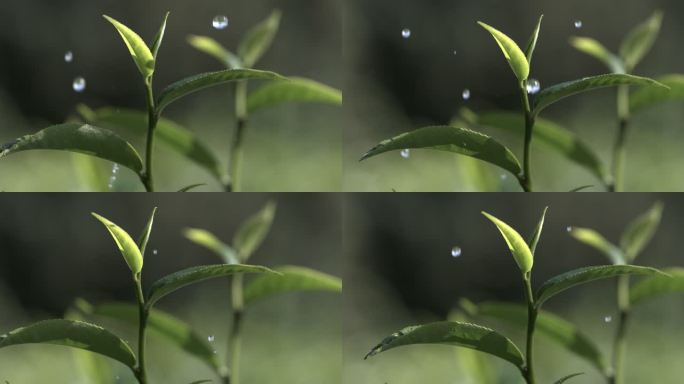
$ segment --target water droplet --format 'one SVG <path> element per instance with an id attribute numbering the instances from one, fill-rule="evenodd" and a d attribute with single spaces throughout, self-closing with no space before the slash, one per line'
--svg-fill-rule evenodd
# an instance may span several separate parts
<path id="1" fill-rule="evenodd" d="M 539 92 L 541 88 L 540 82 L 538 80 L 534 79 L 528 79 L 526 83 L 526 89 L 528 94 L 535 94 Z"/>
<path id="2" fill-rule="evenodd" d="M 458 51 L 457 53 L 457 50 L 453 50 L 453 55 L 457 55 Z"/>
<path id="3" fill-rule="evenodd" d="M 410 38 L 412 33 L 410 29 L 406 28 L 401 31 L 401 36 L 405 39 L 406 39 Z"/>
<path id="4" fill-rule="evenodd" d="M 112 171 L 113 174 L 119 173 L 118 172 L 120 168 L 119 164 L 115 163 L 113 166 Z"/>
<path id="5" fill-rule="evenodd" d="M 224 15 L 218 15 L 213 18 L 212 22 L 212 26 L 216 29 L 218 30 L 222 30 L 228 27 L 229 23 L 228 17 Z"/>
<path id="6" fill-rule="evenodd" d="M 75 92 L 79 92 L 79 93 L 83 92 L 86 88 L 86 81 L 82 76 L 81 78 L 80 76 L 75 78 L 72 84 L 72 87 Z"/>
<path id="7" fill-rule="evenodd" d="M 214 342 L 215 338 L 215 336 L 213 335 L 211 335 L 207 337 L 207 340 L 210 342 Z"/>
<path id="8" fill-rule="evenodd" d="M 157 255 L 158 254 L 158 250 L 156 249 L 153 250 L 153 255 Z"/>
<path id="9" fill-rule="evenodd" d="M 577 29 L 581 29 L 583 26 L 583 22 L 580 20 L 575 20 L 574 23 L 574 27 Z"/>
<path id="10" fill-rule="evenodd" d="M 462 252 L 461 248 L 457 246 L 454 246 L 451 250 L 451 256 L 455 258 L 461 256 Z"/>
<path id="11" fill-rule="evenodd" d="M 605 316 L 604 318 L 604 322 L 607 323 L 613 322 L 612 321 L 612 316 Z"/>
<path id="12" fill-rule="evenodd" d="M 500 177 L 501 180 L 504 181 L 502 180 L 507 180 L 508 176 L 507 174 L 501 174 Z"/>
<path id="13" fill-rule="evenodd" d="M 217 351 L 215 350 L 214 349 L 213 354 L 217 354 Z"/>
<path id="14" fill-rule="evenodd" d="M 401 157 L 406 159 L 410 157 L 410 149 L 404 149 L 400 151 L 400 153 Z"/>
<path id="15" fill-rule="evenodd" d="M 467 88 L 462 91 L 462 96 L 463 100 L 469 100 L 471 96 L 471 91 Z"/>
<path id="16" fill-rule="evenodd" d="M 72 51 L 67 51 L 64 55 L 64 61 L 68 63 L 71 63 L 73 60 L 74 56 Z"/>
<path id="17" fill-rule="evenodd" d="M 573 227 L 571 226 L 567 226 L 566 229 L 567 232 L 569 233 L 573 231 Z"/>

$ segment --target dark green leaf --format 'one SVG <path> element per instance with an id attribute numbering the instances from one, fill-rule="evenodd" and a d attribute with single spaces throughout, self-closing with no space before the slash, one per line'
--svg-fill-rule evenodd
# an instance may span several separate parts
<path id="1" fill-rule="evenodd" d="M 115 377 L 109 359 L 101 355 L 89 352 L 90 351 L 74 348 L 72 350 L 73 360 L 79 376 L 87 378 L 89 384 L 115 384 Z M 81 321 L 85 320 L 81 314 L 73 309 L 68 309 L 63 317 L 68 320 Z"/>
<path id="2" fill-rule="evenodd" d="M 585 374 L 583 373 L 576 373 L 564 377 L 555 382 L 555 384 L 562 384 L 566 382 L 568 380 L 573 378 Z"/>
<path id="3" fill-rule="evenodd" d="M 111 131 L 85 124 L 67 123 L 49 127 L 31 135 L 26 135 L 1 147 L 0 158 L 16 153 L 29 150 L 59 150 L 80 153 L 97 157 L 117 163 L 130 169 L 137 173 L 141 172 L 143 167 L 141 159 L 134 147 Z"/>
<path id="4" fill-rule="evenodd" d="M 219 42 L 212 38 L 205 36 L 190 35 L 187 39 L 190 45 L 191 45 L 198 50 L 207 54 L 215 58 L 225 66 L 230 69 L 238 69 L 242 67 L 242 64 L 240 58 L 222 46 Z"/>
<path id="5" fill-rule="evenodd" d="M 517 44 L 509 37 L 500 31 L 482 22 L 478 22 L 478 24 L 487 30 L 493 37 L 501 49 L 505 57 L 519 81 L 522 82 L 528 78 L 529 74 L 529 64 L 525 55 Z"/>
<path id="6" fill-rule="evenodd" d="M 323 291 L 342 292 L 342 281 L 337 277 L 330 275 L 308 268 L 296 266 L 284 266 L 273 269 L 276 271 L 282 273 L 282 275 L 260 275 L 250 282 L 245 286 L 244 295 L 245 306 L 264 298 L 283 293 L 302 291 Z"/>
<path id="7" fill-rule="evenodd" d="M 153 55 L 149 48 L 144 41 L 139 35 L 123 24 L 116 20 L 106 15 L 102 16 L 113 25 L 121 36 L 140 72 L 145 80 L 153 75 L 155 67 L 155 60 Z"/>
<path id="8" fill-rule="evenodd" d="M 621 249 L 613 244 L 602 236 L 601 234 L 592 229 L 577 227 L 571 227 L 569 233 L 573 237 L 579 241 L 588 245 L 598 250 L 608 257 L 611 263 L 618 265 L 626 264 L 625 258 Z"/>
<path id="9" fill-rule="evenodd" d="M 630 290 L 630 300 L 632 305 L 636 305 L 660 296 L 673 293 L 679 293 L 684 292 L 684 268 L 667 268 L 662 270 L 670 276 L 657 275 L 648 277 L 633 285 Z"/>
<path id="10" fill-rule="evenodd" d="M 136 357 L 128 345 L 120 338 L 103 328 L 86 322 L 59 319 L 38 322 L 28 326 L 16 329 L 0 337 L 0 348 L 25 344 L 51 344 L 71 347 L 98 353 L 118 361 L 133 369 L 136 364 Z"/>
<path id="11" fill-rule="evenodd" d="M 236 252 L 233 248 L 219 240 L 216 236 L 208 231 L 201 229 L 188 228 L 184 230 L 185 237 L 197 244 L 201 245 L 217 254 L 226 264 L 239 264 L 238 256 Z"/>
<path id="12" fill-rule="evenodd" d="M 500 232 L 513 256 L 520 269 L 523 274 L 526 274 L 532 270 L 534 260 L 532 251 L 530 249 L 527 243 L 517 231 L 504 222 L 493 216 L 483 211 L 482 214 L 495 224 L 497 228 Z"/>
<path id="13" fill-rule="evenodd" d="M 167 24 L 167 22 L 170 12 L 166 12 L 163 22 L 157 34 L 153 43 L 151 51 L 152 51 L 153 57 L 156 61 L 158 54 L 158 52 L 161 46 L 164 37 Z"/>
<path id="14" fill-rule="evenodd" d="M 509 362 L 520 368 L 524 365 L 522 354 L 513 342 L 495 331 L 488 328 L 473 324 L 465 323 L 444 321 L 423 325 L 407 327 L 385 338 L 367 354 L 366 358 L 397 347 L 419 344 L 438 344 L 458 346 L 481 351 L 493 355 Z"/>
<path id="15" fill-rule="evenodd" d="M 103 224 L 111 235 L 125 260 L 133 274 L 136 275 L 141 272 L 143 265 L 143 258 L 141 252 L 136 243 L 126 231 L 107 219 L 95 213 L 91 214 Z"/>
<path id="16" fill-rule="evenodd" d="M 622 43 L 620 49 L 620 55 L 625 64 L 628 72 L 632 70 L 643 58 L 651 49 L 659 33 L 661 27 L 663 15 L 662 11 L 655 11 L 650 18 L 638 26 L 630 32 Z"/>
<path id="17" fill-rule="evenodd" d="M 141 254 L 144 259 L 145 254 L 145 250 L 150 236 L 154 220 L 155 212 L 156 214 L 157 207 L 154 207 L 149 218 L 147 223 L 137 243 Z"/>
<path id="18" fill-rule="evenodd" d="M 497 382 L 496 374 L 490 365 L 486 355 L 480 353 L 475 350 L 464 348 L 456 348 L 455 351 L 458 365 L 460 369 L 460 372 L 464 373 L 470 380 L 471 383 L 484 384 L 496 384 Z M 461 312 L 452 310 L 448 316 L 448 320 L 454 322 L 466 322 L 466 316 Z"/>
<path id="19" fill-rule="evenodd" d="M 363 155 L 362 160 L 390 151 L 407 149 L 422 148 L 451 152 L 479 159 L 501 167 L 517 176 L 521 171 L 520 163 L 510 150 L 489 136 L 467 129 L 448 126 L 433 126 L 419 129 L 399 135 L 393 138 L 383 141 Z"/>
<path id="20" fill-rule="evenodd" d="M 621 59 L 606 48 L 601 43 L 594 39 L 585 37 L 570 37 L 570 44 L 578 50 L 601 61 L 612 73 L 625 73 L 626 71 Z"/>
<path id="21" fill-rule="evenodd" d="M 620 247 L 624 253 L 625 259 L 629 262 L 633 261 L 641 252 L 652 239 L 660 223 L 662 214 L 663 206 L 662 202 L 657 202 L 646 212 L 631 222 L 622 235 L 620 242 Z"/>
<path id="22" fill-rule="evenodd" d="M 185 187 L 179 190 L 178 192 L 188 192 L 192 190 L 193 189 L 207 185 L 204 183 L 197 183 Z"/>
<path id="23" fill-rule="evenodd" d="M 634 113 L 636 113 L 661 103 L 671 101 L 680 101 L 684 100 L 684 75 L 680 74 L 669 74 L 657 78 L 657 81 L 670 88 L 668 89 L 657 86 L 652 86 L 642 87 L 634 91 L 630 95 L 630 110 Z"/>
<path id="24" fill-rule="evenodd" d="M 270 230 L 276 211 L 276 202 L 269 201 L 260 211 L 253 215 L 243 222 L 233 237 L 232 244 L 237 253 L 239 258 L 242 262 L 246 262 L 262 243 Z"/>
<path id="25" fill-rule="evenodd" d="M 273 10 L 269 17 L 250 29 L 240 43 L 238 49 L 238 55 L 242 60 L 245 67 L 250 68 L 254 66 L 257 62 L 270 47 L 279 28 L 282 13 L 278 10 Z"/>
<path id="26" fill-rule="evenodd" d="M 292 77 L 286 80 L 270 82 L 254 91 L 250 93 L 247 99 L 247 109 L 250 114 L 265 108 L 270 107 L 287 102 L 299 102 L 322 103 L 337 105 L 342 105 L 342 92 L 336 89 L 315 81 L 308 79 Z"/>
<path id="27" fill-rule="evenodd" d="M 529 241 L 529 247 L 532 255 L 534 258 L 535 251 L 540 238 L 544 223 L 545 217 L 548 207 L 545 207 L 543 211 L 540 219 Z"/>
<path id="28" fill-rule="evenodd" d="M 543 15 L 541 15 L 535 28 L 528 42 L 525 52 L 525 54 L 528 64 L 531 65 L 532 61 L 533 54 L 535 50 L 537 43 L 543 18 Z"/>

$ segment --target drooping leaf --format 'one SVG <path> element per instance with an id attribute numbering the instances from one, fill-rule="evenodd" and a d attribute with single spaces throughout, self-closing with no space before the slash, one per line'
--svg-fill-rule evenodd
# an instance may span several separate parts
<path id="1" fill-rule="evenodd" d="M 533 56 L 537 43 L 541 27 L 541 24 L 543 19 L 543 15 L 540 15 L 538 22 L 529 40 L 525 51 L 525 55 L 529 66 L 531 65 Z"/>
<path id="2" fill-rule="evenodd" d="M 668 294 L 684 292 L 684 268 L 667 268 L 662 270 L 670 276 L 656 275 L 645 278 L 633 285 L 630 290 L 630 300 L 632 305 L 637 305 L 657 297 Z"/>
<path id="3" fill-rule="evenodd" d="M 238 56 L 228 50 L 216 40 L 210 37 L 204 36 L 190 35 L 187 39 L 189 44 L 198 50 L 207 54 L 215 58 L 225 66 L 230 69 L 238 69 L 242 67 L 242 62 Z"/>
<path id="4" fill-rule="evenodd" d="M 217 265 L 207 265 L 188 268 L 168 275 L 156 281 L 150 289 L 146 305 L 150 308 L 161 298 L 183 287 L 211 279 L 221 277 L 228 276 L 240 273 L 271 273 L 278 274 L 278 273 L 266 267 L 260 266 L 236 264 L 221 264 Z"/>
<path id="5" fill-rule="evenodd" d="M 544 209 L 536 227 L 528 243 L 532 255 L 534 258 L 535 251 L 541 235 L 543 229 L 545 218 L 546 213 L 548 209 L 548 206 L 544 208 Z"/>
<path id="6" fill-rule="evenodd" d="M 115 27 L 126 45 L 134 61 L 143 77 L 146 79 L 153 75 L 155 67 L 155 60 L 153 55 L 149 48 L 142 38 L 136 33 L 126 26 L 118 21 L 106 15 L 102 16 Z"/>
<path id="7" fill-rule="evenodd" d="M 216 236 L 208 231 L 201 229 L 189 228 L 184 230 L 185 237 L 197 244 L 201 245 L 217 254 L 226 264 L 239 264 L 239 261 L 237 253 L 233 248 L 219 240 Z"/>
<path id="8" fill-rule="evenodd" d="M 145 254 L 145 250 L 150 236 L 157 208 L 158 207 L 154 207 L 151 213 L 147 223 L 137 243 L 141 254 L 144 259 Z"/>
<path id="9" fill-rule="evenodd" d="M 493 355 L 509 362 L 520 368 L 524 365 L 522 354 L 512 341 L 491 329 L 474 324 L 444 321 L 415 326 L 407 327 L 385 338 L 367 354 L 366 358 L 371 357 L 377 354 L 397 347 L 420 344 L 437 344 L 457 346 L 473 349 Z"/>
<path id="10" fill-rule="evenodd" d="M 112 371 L 109 359 L 101 355 L 77 348 L 72 349 L 73 360 L 80 376 L 87 378 L 89 383 L 96 384 L 115 384 L 115 376 Z M 81 314 L 71 308 L 65 313 L 64 318 L 68 320 L 81 321 L 85 320 Z"/>
<path id="11" fill-rule="evenodd" d="M 141 172 L 143 167 L 141 158 L 133 146 L 111 131 L 86 124 L 66 123 L 46 128 L 34 134 L 24 136 L 10 143 L 6 144 L 0 148 L 0 158 L 19 152 L 31 150 L 59 150 L 80 153 L 97 157 L 117 163 L 130 169 L 137 173 Z"/>
<path id="12" fill-rule="evenodd" d="M 620 56 L 624 62 L 628 71 L 634 69 L 637 65 L 651 49 L 659 33 L 661 27 L 663 15 L 662 11 L 657 10 L 653 13 L 650 18 L 638 26 L 630 32 L 622 43 L 620 49 Z"/>
<path id="13" fill-rule="evenodd" d="M 136 364 L 136 358 L 133 352 L 126 342 L 105 329 L 99 326 L 80 321 L 57 319 L 37 322 L 28 326 L 16 329 L 0 337 L 0 348 L 26 344 L 50 344 L 66 346 L 94 352 L 116 360 L 133 369 Z"/>
<path id="14" fill-rule="evenodd" d="M 517 176 L 521 171 L 520 163 L 510 150 L 489 136 L 468 129 L 449 126 L 431 126 L 404 133 L 393 138 L 381 142 L 362 156 L 361 161 L 385 152 L 397 150 L 423 148 L 451 152 L 479 159 L 501 167 Z"/>
<path id="15" fill-rule="evenodd" d="M 531 271 L 533 266 L 533 254 L 527 243 L 517 231 L 504 222 L 493 216 L 483 211 L 482 214 L 495 224 L 495 225 L 500 232 L 513 256 L 522 273 L 525 274 Z"/>
<path id="16" fill-rule="evenodd" d="M 630 109 L 634 114 L 643 110 L 668 101 L 680 101 L 684 100 L 684 75 L 680 74 L 668 74 L 655 79 L 669 88 L 669 89 L 657 86 L 652 86 L 642 87 L 632 92 L 629 97 L 630 105 Z"/>
<path id="17" fill-rule="evenodd" d="M 245 67 L 250 68 L 254 66 L 270 47 L 278 31 L 282 13 L 278 10 L 273 10 L 269 17 L 250 29 L 240 43 L 238 49 L 238 55 L 242 60 Z"/>
<path id="18" fill-rule="evenodd" d="M 204 183 L 198 183 L 190 185 L 189 185 L 178 190 L 178 192 L 188 192 L 194 189 L 202 186 L 206 186 L 206 184 Z"/>
<path id="19" fill-rule="evenodd" d="M 575 227 L 571 227 L 569 233 L 573 237 L 579 241 L 592 247 L 598 250 L 608 257 L 608 258 L 612 264 L 619 265 L 627 264 L 625 258 L 621 249 L 613 244 L 595 230 L 587 228 Z"/>
<path id="20" fill-rule="evenodd" d="M 158 54 L 160 48 L 163 41 L 167 24 L 168 19 L 170 12 L 167 12 L 164 17 L 162 24 L 157 34 L 153 43 L 151 51 L 153 55 L 154 60 L 156 61 Z"/>
<path id="21" fill-rule="evenodd" d="M 313 80 L 303 78 L 291 77 L 284 81 L 276 81 L 267 83 L 249 94 L 247 101 L 247 109 L 250 114 L 263 109 L 287 102 L 298 102 L 321 103 L 336 105 L 342 105 L 342 92 L 339 90 Z"/>
<path id="22" fill-rule="evenodd" d="M 235 234 L 232 241 L 233 247 L 237 253 L 239 258 L 242 262 L 246 262 L 262 243 L 270 230 L 276 211 L 276 203 L 270 200 L 260 211 L 253 215 L 243 222 Z"/>
<path id="23" fill-rule="evenodd" d="M 283 80 L 283 77 L 273 72 L 255 70 L 251 69 L 229 69 L 220 71 L 200 74 L 189 77 L 176 82 L 168 86 L 163 90 L 158 98 L 156 106 L 157 112 L 160 113 L 171 103 L 183 97 L 203 89 L 231 82 L 242 80 Z"/>
<path id="24" fill-rule="evenodd" d="M 650 275 L 663 275 L 667 276 L 660 271 L 653 268 L 629 265 L 610 265 L 608 266 L 594 266 L 577 269 L 559 275 L 548 280 L 541 286 L 537 292 L 537 297 L 536 304 L 539 308 L 545 301 L 559 293 L 578 285 L 612 277 L 631 274 Z"/>
<path id="25" fill-rule="evenodd" d="M 656 202 L 649 210 L 632 221 L 623 233 L 620 240 L 620 247 L 624 253 L 625 259 L 629 262 L 633 261 L 648 244 L 653 237 L 660 223 L 662 214 L 663 206 L 662 202 Z"/>
<path id="26" fill-rule="evenodd" d="M 478 24 L 487 30 L 493 37 L 501 49 L 505 57 L 512 69 L 515 75 L 520 82 L 524 81 L 528 78 L 530 69 L 525 53 L 523 53 L 519 46 L 509 37 L 500 31 L 482 22 L 478 22 Z"/>
<path id="27" fill-rule="evenodd" d="M 498 382 L 494 371 L 487 360 L 486 355 L 480 353 L 475 350 L 467 348 L 455 348 L 456 357 L 460 372 L 470 379 L 467 383 L 488 384 L 494 384 Z M 448 316 L 448 320 L 454 322 L 466 322 L 467 318 L 461 311 L 451 311 Z"/>
<path id="28" fill-rule="evenodd" d="M 542 110 L 560 100 L 570 96 L 585 92 L 603 88 L 624 85 L 659 86 L 666 89 L 667 87 L 652 79 L 636 76 L 624 74 L 606 74 L 596 76 L 588 77 L 578 80 L 570 81 L 554 85 L 544 89 L 536 95 L 533 110 L 533 114 L 538 115 Z"/>
<path id="29" fill-rule="evenodd" d="M 104 225 L 113 238 L 118 248 L 133 274 L 136 275 L 141 272 L 143 265 L 143 258 L 141 252 L 136 243 L 126 231 L 107 219 L 95 213 L 91 214 Z"/>
<path id="30" fill-rule="evenodd" d="M 578 50 L 588 55 L 593 57 L 601 62 L 613 73 L 625 73 L 626 71 L 623 63 L 621 59 L 610 51 L 598 41 L 594 39 L 586 37 L 570 37 L 570 44 Z"/>
<path id="31" fill-rule="evenodd" d="M 244 297 L 245 305 L 248 305 L 261 299 L 275 295 L 289 292 L 306 291 L 321 291 L 342 292 L 342 282 L 340 278 L 311 269 L 297 266 L 281 266 L 273 269 L 276 271 L 282 273 L 282 275 L 260 275 L 246 285 L 244 291 Z"/>
<path id="32" fill-rule="evenodd" d="M 573 373 L 575 374 L 571 374 L 564 377 L 555 382 L 555 384 L 562 384 L 569 380 L 573 378 L 585 374 L 583 373 Z"/>

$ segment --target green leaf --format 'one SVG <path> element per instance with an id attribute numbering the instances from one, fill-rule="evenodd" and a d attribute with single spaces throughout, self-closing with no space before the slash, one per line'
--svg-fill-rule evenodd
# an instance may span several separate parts
<path id="1" fill-rule="evenodd" d="M 533 54 L 535 50 L 537 43 L 540 31 L 543 18 L 543 13 L 539 18 L 538 22 L 529 40 L 525 51 L 525 55 L 529 66 L 530 64 L 531 66 Z"/>
<path id="2" fill-rule="evenodd" d="M 528 78 L 529 74 L 529 64 L 525 54 L 515 42 L 505 34 L 494 28 L 482 22 L 478 22 L 478 24 L 487 30 L 493 37 L 501 49 L 505 57 L 519 81 L 522 82 Z"/>
<path id="3" fill-rule="evenodd" d="M 206 186 L 206 184 L 204 183 L 196 183 L 182 188 L 177 192 L 187 192 L 191 191 L 191 190 L 202 186 Z"/>
<path id="4" fill-rule="evenodd" d="M 536 304 L 539 308 L 545 301 L 561 292 L 578 285 L 621 275 L 635 274 L 648 275 L 665 275 L 660 271 L 653 268 L 629 265 L 612 265 L 608 266 L 594 266 L 577 269 L 564 273 L 546 281 L 538 290 Z"/>
<path id="5" fill-rule="evenodd" d="M 168 275 L 156 281 L 149 290 L 146 306 L 150 308 L 161 298 L 183 287 L 211 279 L 215 278 L 228 276 L 240 273 L 278 273 L 270 269 L 262 266 L 235 264 L 221 264 L 217 265 L 209 265 L 192 267 Z"/>
<path id="6" fill-rule="evenodd" d="M 684 268 L 668 268 L 662 270 L 670 276 L 657 275 L 648 277 L 633 285 L 630 290 L 630 300 L 632 305 L 637 305 L 657 297 L 668 294 L 684 292 Z"/>
<path id="7" fill-rule="evenodd" d="M 239 260 L 236 252 L 233 248 L 219 240 L 216 236 L 208 231 L 201 229 L 189 228 L 184 230 L 184 236 L 194 243 L 201 245 L 217 254 L 226 264 L 239 264 Z"/>
<path id="8" fill-rule="evenodd" d="M 573 373 L 575 374 L 568 375 L 562 378 L 555 382 L 555 384 L 562 384 L 569 380 L 573 378 L 585 374 L 583 373 Z"/>
<path id="9" fill-rule="evenodd" d="M 187 37 L 188 43 L 196 49 L 213 57 L 216 59 L 229 69 L 238 69 L 242 67 L 242 63 L 239 57 L 228 50 L 217 41 L 211 37 L 203 36 L 191 35 Z"/>
<path id="10" fill-rule="evenodd" d="M 660 223 L 662 214 L 663 206 L 662 202 L 656 202 L 648 211 L 632 221 L 623 233 L 620 242 L 620 247 L 624 253 L 626 261 L 630 262 L 636 259 L 636 258 L 652 239 Z"/>
<path id="11" fill-rule="evenodd" d="M 147 223 L 137 243 L 141 254 L 144 259 L 145 254 L 145 250 L 150 236 L 154 220 L 154 217 L 156 213 L 157 207 L 154 207 L 149 218 Z"/>
<path id="12" fill-rule="evenodd" d="M 539 311 L 536 323 L 536 331 L 577 356 L 589 362 L 601 372 L 608 372 L 608 366 L 605 359 L 597 345 L 587 336 L 571 323 L 552 313 L 545 311 Z M 522 305 L 498 302 L 484 302 L 477 305 L 471 303 L 468 307 L 472 307 L 468 312 L 473 316 L 481 316 L 499 319 L 523 328 L 527 326 L 528 312 L 527 307 Z"/>
<path id="13" fill-rule="evenodd" d="M 283 77 L 273 72 L 255 70 L 251 69 L 228 69 L 222 71 L 198 74 L 178 81 L 170 85 L 163 90 L 157 100 L 156 109 L 159 114 L 171 103 L 183 97 L 203 89 L 231 82 L 242 80 L 283 80 Z"/>
<path id="14" fill-rule="evenodd" d="M 136 357 L 125 341 L 103 328 L 86 322 L 60 319 L 39 321 L 29 326 L 16 329 L 0 337 L 0 348 L 25 344 L 51 344 L 71 347 L 89 351 L 100 354 L 118 361 L 133 369 L 136 364 Z"/>
<path id="15" fill-rule="evenodd" d="M 479 159 L 501 167 L 517 176 L 521 171 L 520 163 L 510 150 L 489 136 L 467 129 L 448 126 L 431 126 L 404 133 L 393 138 L 381 142 L 362 156 L 361 161 L 385 152 L 396 150 L 423 148 L 451 152 Z"/>
<path id="16" fill-rule="evenodd" d="M 668 89 L 657 86 L 652 86 L 642 87 L 632 92 L 629 97 L 630 105 L 630 110 L 634 113 L 640 112 L 663 102 L 676 101 L 680 101 L 684 100 L 684 75 L 680 74 L 669 74 L 657 78 L 657 81 L 670 88 Z"/>
<path id="17" fill-rule="evenodd" d="M 471 349 L 463 348 L 457 348 L 455 351 L 458 364 L 461 373 L 464 373 L 471 381 L 465 381 L 469 383 L 486 384 L 493 384 L 497 383 L 496 374 L 490 365 L 485 355 Z M 448 316 L 448 320 L 454 322 L 466 322 L 466 317 L 461 311 L 451 311 Z"/>
<path id="18" fill-rule="evenodd" d="M 638 26 L 630 32 L 622 43 L 620 49 L 620 55 L 625 64 L 625 66 L 629 72 L 638 64 L 651 49 L 659 33 L 661 27 L 663 14 L 660 10 L 654 12 L 650 18 Z"/>
<path id="19" fill-rule="evenodd" d="M 165 146 L 205 169 L 218 180 L 222 181 L 224 172 L 217 158 L 207 146 L 196 137 L 195 133 L 172 121 L 164 118 L 160 118 L 155 131 L 155 137 Z M 108 107 L 92 110 L 82 104 L 78 109 L 82 116 L 91 123 L 113 129 L 124 129 L 139 137 L 145 137 L 148 127 L 147 121 L 148 117 L 146 113 L 129 109 L 123 109 Z"/>
<path id="20" fill-rule="evenodd" d="M 167 22 L 170 12 L 166 12 L 163 22 L 156 36 L 151 50 L 155 61 L 156 61 L 158 54 L 158 52 L 161 46 L 164 37 L 167 24 Z"/>
<path id="21" fill-rule="evenodd" d="M 542 90 L 537 94 L 533 109 L 533 114 L 538 115 L 542 110 L 551 105 L 564 98 L 581 93 L 598 89 L 622 85 L 634 85 L 651 86 L 656 85 L 664 88 L 668 88 L 652 79 L 636 76 L 624 74 L 605 74 L 557 84 Z"/>
<path id="22" fill-rule="evenodd" d="M 297 266 L 283 266 L 273 269 L 276 271 L 282 273 L 282 275 L 260 275 L 250 282 L 245 286 L 244 295 L 245 306 L 264 298 L 283 293 L 303 291 L 321 291 L 342 292 L 342 282 L 340 278 L 311 269 Z"/>
<path id="23" fill-rule="evenodd" d="M 613 244 L 595 230 L 587 228 L 575 227 L 570 227 L 569 235 L 573 237 L 579 241 L 596 249 L 605 254 L 611 262 L 616 265 L 623 265 L 627 263 L 621 249 Z"/>
<path id="24" fill-rule="evenodd" d="M 235 234 L 232 241 L 233 247 L 237 253 L 239 258 L 242 262 L 246 262 L 259 247 L 263 242 L 271 227 L 276 211 L 276 203 L 270 200 L 260 211 L 253 215 L 243 222 Z"/>
<path id="25" fill-rule="evenodd" d="M 242 60 L 245 67 L 249 68 L 254 66 L 257 62 L 270 47 L 279 28 L 282 13 L 278 10 L 273 10 L 269 17 L 250 29 L 240 43 L 238 49 L 238 55 Z"/>
<path id="26" fill-rule="evenodd" d="M 298 102 L 321 103 L 336 105 L 342 105 L 342 92 L 336 89 L 321 83 L 308 79 L 292 77 L 284 81 L 278 81 L 270 82 L 254 91 L 250 93 L 247 99 L 247 109 L 250 114 L 263 109 L 287 102 Z"/>
<path id="27" fill-rule="evenodd" d="M 529 241 L 529 247 L 533 258 L 534 257 L 537 245 L 539 241 L 545 220 L 545 216 L 548 209 L 548 205 L 543 211 L 540 219 Z"/>
<path id="28" fill-rule="evenodd" d="M 133 274 L 136 275 L 141 272 L 143 265 L 143 257 L 141 252 L 136 243 L 126 231 L 107 219 L 95 213 L 91 214 L 104 225 L 113 238 L 118 248 Z"/>
<path id="29" fill-rule="evenodd" d="M 625 73 L 626 71 L 623 63 L 621 59 L 610 51 L 598 41 L 594 39 L 586 37 L 571 37 L 569 42 L 576 49 L 588 55 L 593 57 L 601 62 L 613 73 Z"/>
<path id="30" fill-rule="evenodd" d="M 88 378 L 88 383 L 97 384 L 115 384 L 115 377 L 109 360 L 101 355 L 95 354 L 85 350 L 73 348 L 72 352 L 74 364 L 79 376 Z M 78 312 L 72 309 L 68 309 L 63 317 L 68 320 L 80 321 L 84 321 L 83 316 Z"/>
<path id="31" fill-rule="evenodd" d="M 153 55 L 149 48 L 144 41 L 139 35 L 123 24 L 116 20 L 106 15 L 102 16 L 113 25 L 121 36 L 129 51 L 129 52 L 138 68 L 144 79 L 148 79 L 153 75 L 155 67 L 155 60 Z"/>
<path id="32" fill-rule="evenodd" d="M 443 321 L 416 326 L 407 327 L 385 338 L 367 354 L 366 358 L 371 357 L 379 353 L 398 347 L 419 344 L 437 344 L 458 346 L 476 350 L 490 354 L 512 363 L 519 368 L 523 367 L 523 358 L 521 352 L 511 340 L 491 329 L 477 325 L 467 323 Z"/>
<path id="33" fill-rule="evenodd" d="M 504 222 L 493 216 L 483 211 L 482 214 L 495 224 L 497 228 L 500 232 L 520 269 L 523 274 L 526 274 L 532 270 L 533 264 L 533 254 L 527 243 L 517 231 Z"/>
<path id="34" fill-rule="evenodd" d="M 34 134 L 24 136 L 10 143 L 6 144 L 0 148 L 0 158 L 19 152 L 31 150 L 59 150 L 80 153 L 97 157 L 117 163 L 130 169 L 137 173 L 141 172 L 143 167 L 141 159 L 133 146 L 111 131 L 86 124 L 67 123 L 48 127 Z"/>
<path id="35" fill-rule="evenodd" d="M 588 170 L 600 180 L 605 180 L 608 175 L 598 156 L 594 153 L 592 149 L 579 139 L 574 133 L 558 124 L 549 120 L 536 118 L 533 134 L 534 139 L 546 145 L 550 148 L 555 150 L 565 157 Z M 525 125 L 524 118 L 521 114 L 504 111 L 491 111 L 473 115 L 470 120 L 472 124 L 523 134 Z"/>

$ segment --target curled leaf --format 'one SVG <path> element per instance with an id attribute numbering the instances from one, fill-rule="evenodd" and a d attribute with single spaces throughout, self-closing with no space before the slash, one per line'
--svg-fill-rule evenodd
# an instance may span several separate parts
<path id="1" fill-rule="evenodd" d="M 483 215 L 493 222 L 503 237 L 506 243 L 522 273 L 526 274 L 532 270 L 533 264 L 533 254 L 527 243 L 517 231 L 504 222 L 493 216 L 485 212 L 482 212 Z"/>
<path id="2" fill-rule="evenodd" d="M 478 24 L 488 31 L 495 40 L 501 49 L 505 57 L 512 69 L 515 75 L 520 82 L 527 80 L 530 70 L 528 61 L 525 54 L 515 42 L 509 37 L 500 31 L 482 22 L 478 22 Z"/>
<path id="3" fill-rule="evenodd" d="M 125 25 L 114 19 L 106 15 L 102 16 L 112 24 L 120 35 L 127 47 L 129 52 L 138 68 L 144 79 L 148 79 L 153 75 L 155 67 L 155 61 L 154 56 L 144 41 L 140 36 Z"/>
<path id="4" fill-rule="evenodd" d="M 126 231 L 107 219 L 95 213 L 91 214 L 102 223 L 108 231 L 114 240 L 118 248 L 133 274 L 136 275 L 141 272 L 143 265 L 143 259 L 142 254 L 136 243 Z"/>

